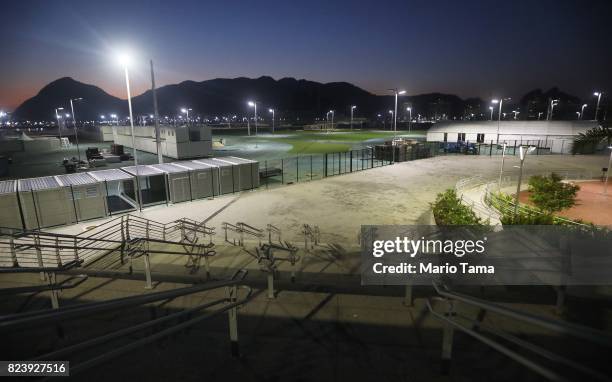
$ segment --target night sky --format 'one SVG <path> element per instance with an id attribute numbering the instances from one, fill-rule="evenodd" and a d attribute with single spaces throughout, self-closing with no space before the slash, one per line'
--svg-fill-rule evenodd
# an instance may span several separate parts
<path id="1" fill-rule="evenodd" d="M 111 94 L 125 98 L 122 71 L 114 59 L 114 51 L 130 49 L 139 63 L 131 69 L 134 95 L 148 88 L 148 58 L 154 58 L 159 86 L 189 79 L 199 81 L 219 77 L 294 77 L 324 82 L 348 81 L 376 94 L 387 94 L 386 89 L 393 87 L 405 88 L 409 94 L 440 92 L 487 98 L 502 95 L 517 97 L 531 89 L 556 86 L 586 99 L 594 90 L 612 91 L 612 35 L 606 22 L 612 19 L 612 1 L 517 0 L 511 1 L 426 0 L 420 1 L 204 1 L 106 1 L 3 0 L 0 12 L 0 109 L 12 109 L 52 80 L 66 76 L 99 86 Z"/>

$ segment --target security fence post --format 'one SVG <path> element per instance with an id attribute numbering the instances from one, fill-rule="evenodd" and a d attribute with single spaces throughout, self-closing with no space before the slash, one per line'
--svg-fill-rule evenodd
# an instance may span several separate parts
<path id="1" fill-rule="evenodd" d="M 353 170 L 353 152 L 351 149 L 350 154 L 350 162 L 349 169 L 352 174 Z"/>

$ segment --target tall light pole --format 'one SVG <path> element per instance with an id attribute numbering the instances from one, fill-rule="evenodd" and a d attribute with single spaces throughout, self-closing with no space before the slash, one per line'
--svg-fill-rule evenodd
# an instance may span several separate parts
<path id="1" fill-rule="evenodd" d="M 183 107 L 182 109 L 181 107 L 181 112 L 185 114 L 186 114 L 186 119 L 187 123 L 185 124 L 189 125 L 189 111 L 193 111 L 192 110 L 191 108 L 187 108 Z"/>
<path id="2" fill-rule="evenodd" d="M 80 152 L 79 147 L 78 134 L 74 109 L 73 101 L 80 101 L 84 99 L 80 97 L 74 99 L 70 99 L 70 103 L 73 122 L 73 127 L 75 135 L 75 141 L 77 148 L 77 152 L 79 163 L 81 162 Z"/>
<path id="3" fill-rule="evenodd" d="M 154 114 L 153 116 L 154 120 L 156 143 L 158 158 L 158 163 L 161 164 L 163 163 L 163 156 L 161 146 L 161 134 L 159 124 L 159 117 L 156 90 L 154 72 L 153 60 L 151 58 L 150 61 L 151 86 L 153 102 Z"/>
<path id="4" fill-rule="evenodd" d="M 612 146 L 610 146 L 607 148 L 611 150 L 608 164 L 604 186 L 604 194 L 607 195 L 607 188 L 609 177 L 610 172 L 612 169 Z"/>
<path id="5" fill-rule="evenodd" d="M 547 114 L 547 120 L 552 120 L 553 115 L 554 107 L 555 106 L 557 105 L 559 100 L 557 99 L 551 99 L 549 108 L 550 112 L 548 116 Z"/>
<path id="6" fill-rule="evenodd" d="M 494 109 L 493 106 L 489 106 L 490 114 L 490 119 L 492 122 L 493 118 L 493 113 Z"/>
<path id="7" fill-rule="evenodd" d="M 55 108 L 56 120 L 57 120 L 58 130 L 60 141 L 62 137 L 61 133 L 61 129 L 60 120 L 61 117 L 58 112 L 60 110 L 64 110 L 64 108 L 62 107 L 57 107 L 59 108 Z"/>
<path id="8" fill-rule="evenodd" d="M 271 108 L 270 107 L 269 111 L 272 115 L 272 134 L 274 134 L 275 128 L 275 110 Z"/>
<path id="9" fill-rule="evenodd" d="M 334 114 L 335 114 L 333 110 L 330 110 L 329 112 L 331 115 L 331 128 L 333 131 L 334 127 Z"/>
<path id="10" fill-rule="evenodd" d="M 410 107 L 408 107 L 407 110 L 409 113 L 409 118 L 408 131 L 411 132 L 411 128 L 412 114 L 412 108 Z"/>
<path id="11" fill-rule="evenodd" d="M 248 104 L 249 107 L 253 107 L 254 109 L 255 128 L 255 136 L 257 136 L 258 125 L 257 122 L 257 102 L 255 101 L 249 101 Z M 250 133 L 249 134 L 250 136 Z"/>
<path id="12" fill-rule="evenodd" d="M 579 114 L 580 117 L 578 118 L 582 120 L 583 118 L 584 109 L 587 107 L 587 104 L 583 104 L 581 108 L 581 110 Z"/>
<path id="13" fill-rule="evenodd" d="M 117 127 L 119 125 L 118 118 L 117 114 L 111 114 L 110 117 L 114 119 L 115 119 Z"/>
<path id="14" fill-rule="evenodd" d="M 603 92 L 594 92 L 593 95 L 597 97 L 597 101 L 595 115 L 595 119 L 597 122 L 598 118 L 598 114 L 600 105 L 600 101 L 603 94 Z"/>
<path id="15" fill-rule="evenodd" d="M 136 169 L 137 180 L 138 190 L 138 195 L 140 208 L 142 208 L 142 193 L 140 185 L 137 150 L 135 143 L 135 136 L 133 116 L 130 87 L 128 68 L 128 66 L 130 63 L 130 57 L 125 53 L 123 53 L 118 56 L 119 63 L 123 66 L 126 84 L 127 99 L 128 103 L 129 114 L 131 133 L 131 138 L 133 150 L 134 161 L 134 165 Z"/>
<path id="16" fill-rule="evenodd" d="M 520 160 L 519 175 L 516 194 L 515 199 L 514 217 L 515 221 L 518 213 L 519 199 L 520 189 L 522 180 L 523 168 L 525 159 L 527 155 L 535 150 L 534 146 L 527 147 L 523 146 L 520 146 L 519 149 Z"/>
<path id="17" fill-rule="evenodd" d="M 402 95 L 406 93 L 406 91 L 404 90 L 392 89 L 388 89 L 393 92 L 394 92 L 395 97 L 394 108 L 393 116 L 394 120 L 393 119 L 394 133 L 394 137 L 395 137 L 397 129 L 396 127 L 397 113 L 398 95 Z"/>
<path id="18" fill-rule="evenodd" d="M 500 171 L 499 179 L 498 184 L 498 191 L 501 191 L 501 186 L 503 171 L 504 167 L 505 155 L 507 147 L 507 143 L 505 141 L 502 146 L 502 157 Z"/>
<path id="19" fill-rule="evenodd" d="M 350 130 L 354 129 L 353 128 L 353 120 L 354 110 L 355 110 L 357 106 L 353 105 L 350 110 Z"/>
<path id="20" fill-rule="evenodd" d="M 498 118 L 497 133 L 496 144 L 499 144 L 500 126 L 502 113 L 502 109 L 503 101 L 505 100 L 509 100 L 512 98 L 500 98 L 499 100 L 495 99 L 491 101 L 494 105 L 495 104 L 499 103 Z"/>

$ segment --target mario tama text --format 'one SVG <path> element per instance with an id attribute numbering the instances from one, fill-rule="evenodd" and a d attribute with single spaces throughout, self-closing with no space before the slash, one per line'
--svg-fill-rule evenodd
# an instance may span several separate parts
<path id="1" fill-rule="evenodd" d="M 466 226 L 363 226 L 360 234 L 361 248 L 361 277 L 363 285 L 430 285 L 434 281 L 452 282 L 456 285 L 598 285 L 612 283 L 612 261 L 609 257 L 595 255 L 607 251 L 612 243 L 610 232 L 595 227 L 593 232 L 555 226 L 516 226 L 495 230 L 486 227 Z"/>

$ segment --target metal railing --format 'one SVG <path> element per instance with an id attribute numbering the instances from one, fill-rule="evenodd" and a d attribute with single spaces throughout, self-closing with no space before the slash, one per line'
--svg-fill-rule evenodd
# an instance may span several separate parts
<path id="1" fill-rule="evenodd" d="M 555 381 L 568 381 L 567 376 L 554 368 L 543 365 L 526 354 L 531 354 L 572 370 L 583 376 L 594 380 L 611 381 L 610 377 L 600 372 L 515 335 L 489 326 L 482 322 L 487 311 L 512 320 L 535 326 L 562 335 L 571 337 L 609 348 L 612 348 L 612 336 L 608 333 L 575 324 L 552 319 L 528 313 L 463 294 L 452 291 L 448 287 L 434 283 L 435 292 L 447 302 L 447 311 L 443 313 L 436 312 L 429 299 L 425 301 L 427 308 L 432 315 L 446 324 L 443 329 L 442 352 L 443 372 L 448 373 L 452 356 L 454 330 L 458 330 L 476 339 L 507 356 L 543 377 Z M 475 320 L 461 315 L 457 308 L 458 303 L 479 309 L 479 314 Z M 503 342 L 511 344 L 507 346 Z M 502 340 L 498 341 L 496 337 Z"/>
<path id="2" fill-rule="evenodd" d="M 153 303 L 167 301 L 180 297 L 221 288 L 226 288 L 227 297 L 208 302 L 138 324 L 67 346 L 33 358 L 30 360 L 65 360 L 86 350 L 120 339 L 125 340 L 147 329 L 154 329 L 153 334 L 145 333 L 141 338 L 132 340 L 127 344 L 114 346 L 108 351 L 97 354 L 91 358 L 71 365 L 70 374 L 75 375 L 87 369 L 132 351 L 137 348 L 186 329 L 221 313 L 228 312 L 232 355 L 239 356 L 237 317 L 237 309 L 251 300 L 252 291 L 249 287 L 241 285 L 248 271 L 239 269 L 229 280 L 212 282 L 188 287 L 121 298 L 105 301 L 80 304 L 53 310 L 44 310 L 10 315 L 0 317 L 0 332 L 4 336 L 19 334 L 21 330 L 33 327 L 38 329 L 61 324 L 68 320 L 73 320 L 109 312 L 114 312 Z M 239 289 L 247 289 L 246 295 L 239 299 Z"/>
<path id="3" fill-rule="evenodd" d="M 171 251 L 160 249 L 148 248 L 149 253 L 188 254 L 196 250 L 204 251 L 210 247 L 214 233 L 214 228 L 206 227 L 204 223 L 183 218 L 164 224 L 151 220 L 129 214 L 112 219 L 89 230 L 75 235 L 53 233 L 35 230 L 31 231 L 24 231 L 0 236 L 0 270 L 4 268 L 14 269 L 28 267 L 49 268 L 60 267 L 64 264 L 71 261 L 79 261 L 86 266 L 105 255 L 117 250 L 124 254 L 130 242 L 135 243 L 135 240 L 145 240 L 150 243 L 162 245 L 184 245 L 182 249 Z M 209 244 L 200 244 L 196 243 L 197 236 L 209 238 Z M 187 241 L 190 246 L 184 246 Z"/>

